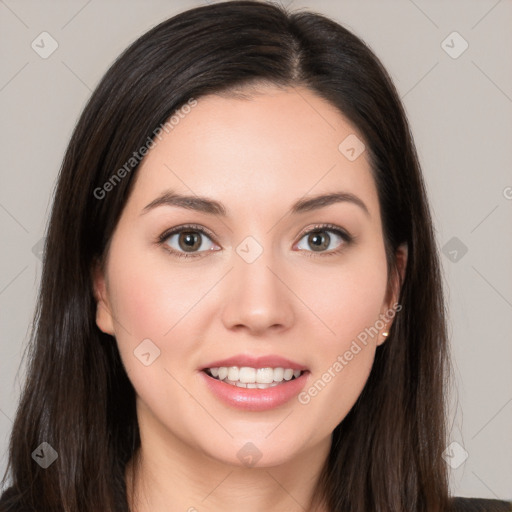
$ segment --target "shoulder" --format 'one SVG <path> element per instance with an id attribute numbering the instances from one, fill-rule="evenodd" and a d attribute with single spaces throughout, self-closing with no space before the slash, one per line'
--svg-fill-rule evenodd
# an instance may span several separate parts
<path id="1" fill-rule="evenodd" d="M 24 507 L 19 504 L 20 500 L 20 495 L 12 486 L 4 491 L 0 491 L 0 512 L 33 512 L 28 509 Z"/>
<path id="2" fill-rule="evenodd" d="M 475 498 L 454 497 L 451 501 L 451 505 L 450 512 L 512 512 L 512 502 L 500 500 Z"/>

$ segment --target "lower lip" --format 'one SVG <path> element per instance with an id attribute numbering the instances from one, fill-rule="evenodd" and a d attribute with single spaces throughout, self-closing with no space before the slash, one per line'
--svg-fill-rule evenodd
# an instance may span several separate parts
<path id="1" fill-rule="evenodd" d="M 210 391 L 218 398 L 226 404 L 239 409 L 251 411 L 262 411 L 272 409 L 285 404 L 298 394 L 304 388 L 309 375 L 308 371 L 303 372 L 299 377 L 289 381 L 284 381 L 279 385 L 271 387 L 265 389 L 243 388 L 223 382 L 208 375 L 205 371 L 201 371 L 200 373 Z"/>

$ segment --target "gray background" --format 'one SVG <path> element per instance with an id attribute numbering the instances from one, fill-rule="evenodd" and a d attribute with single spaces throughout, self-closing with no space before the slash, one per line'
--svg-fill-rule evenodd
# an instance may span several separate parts
<path id="1" fill-rule="evenodd" d="M 443 266 L 449 313 L 449 329 L 455 365 L 455 387 L 451 397 L 450 442 L 456 442 L 446 456 L 450 464 L 452 493 L 464 496 L 512 499 L 512 262 L 512 2 L 508 0 L 453 1 L 401 0 L 317 1 L 281 0 L 292 8 L 309 8 L 333 17 L 367 42 L 388 69 L 402 97 L 416 141 L 428 189 Z M 38 243 L 43 237 L 58 169 L 75 123 L 91 92 L 111 62 L 134 39 L 159 22 L 183 10 L 205 3 L 200 0 L 191 1 L 56 1 L 0 0 L 0 88 L 2 157 L 0 199 L 0 224 L 2 240 L 0 255 L 0 471 L 5 471 L 7 443 L 25 371 L 22 362 L 41 272 Z M 33 41 L 46 51 L 51 48 L 48 36 L 38 36 L 45 30 L 57 41 L 58 49 L 45 60 L 31 46 Z M 470 46 L 461 54 L 464 40 L 450 35 L 456 30 Z"/>

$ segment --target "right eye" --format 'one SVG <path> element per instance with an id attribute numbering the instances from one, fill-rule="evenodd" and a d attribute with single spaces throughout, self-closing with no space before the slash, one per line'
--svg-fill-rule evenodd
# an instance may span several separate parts
<path id="1" fill-rule="evenodd" d="M 203 238 L 207 238 L 211 244 L 215 245 L 210 236 L 202 227 L 193 225 L 186 225 L 173 228 L 160 236 L 159 241 L 173 255 L 180 257 L 197 257 L 202 256 L 202 253 L 214 250 Z"/>

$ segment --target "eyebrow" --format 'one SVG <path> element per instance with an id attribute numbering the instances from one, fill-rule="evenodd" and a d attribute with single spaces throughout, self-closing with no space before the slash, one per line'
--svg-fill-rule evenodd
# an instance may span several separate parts
<path id="1" fill-rule="evenodd" d="M 174 206 L 222 217 L 227 217 L 227 210 L 223 204 L 217 201 L 207 197 L 194 195 L 184 195 L 168 190 L 152 201 L 143 208 L 141 215 L 146 213 L 151 210 L 160 206 Z M 365 203 L 357 196 L 348 192 L 333 192 L 335 193 L 322 194 L 301 199 L 293 204 L 290 210 L 291 214 L 297 214 L 316 210 L 336 203 L 345 202 L 351 203 L 356 205 L 362 209 L 368 217 L 372 217 Z"/>

